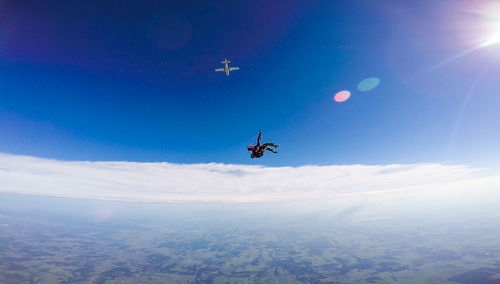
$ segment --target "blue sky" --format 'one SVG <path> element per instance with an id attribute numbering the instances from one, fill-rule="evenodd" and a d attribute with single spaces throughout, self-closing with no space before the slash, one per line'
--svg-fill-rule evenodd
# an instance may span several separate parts
<path id="1" fill-rule="evenodd" d="M 108 1 L 104 4 L 90 1 L 48 1 L 33 3 L 14 1 L 0 1 L 0 152 L 66 160 L 167 161 L 177 163 L 201 163 L 214 162 L 282 166 L 347 164 L 436 163 L 464 164 L 478 167 L 497 167 L 499 162 L 500 84 L 500 44 L 490 39 L 500 33 L 500 9 L 487 8 L 494 1 L 450 1 L 407 3 L 399 1 L 260 1 L 243 2 L 219 1 L 209 4 L 204 1 Z M 259 129 L 263 130 L 263 140 L 281 144 L 278 155 L 267 154 L 260 160 L 250 160 L 245 143 L 255 141 Z M 242 69 L 228 76 L 213 72 L 226 57 Z M 380 85 L 368 93 L 356 90 L 357 83 L 368 77 L 380 77 Z M 350 100 L 336 104 L 331 97 L 340 90 L 351 90 Z"/>

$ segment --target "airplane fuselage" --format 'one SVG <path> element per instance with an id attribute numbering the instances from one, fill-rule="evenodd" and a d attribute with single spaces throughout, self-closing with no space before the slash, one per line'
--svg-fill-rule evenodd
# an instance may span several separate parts
<path id="1" fill-rule="evenodd" d="M 225 72 L 226 76 L 229 76 L 230 72 L 235 70 L 239 70 L 239 67 L 229 67 L 229 65 L 230 61 L 226 59 L 220 63 L 224 64 L 224 66 L 223 68 L 219 68 L 214 71 L 219 72 Z"/>

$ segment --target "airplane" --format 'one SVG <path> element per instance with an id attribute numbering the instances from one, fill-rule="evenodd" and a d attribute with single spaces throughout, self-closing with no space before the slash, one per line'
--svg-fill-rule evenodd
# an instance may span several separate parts
<path id="1" fill-rule="evenodd" d="M 215 69 L 215 72 L 225 72 L 227 77 L 228 76 L 229 76 L 230 71 L 240 70 L 239 69 L 239 67 L 230 67 L 229 68 L 228 63 L 232 62 L 230 61 L 229 61 L 226 59 L 220 63 L 225 64 L 224 68 L 221 68 Z"/>

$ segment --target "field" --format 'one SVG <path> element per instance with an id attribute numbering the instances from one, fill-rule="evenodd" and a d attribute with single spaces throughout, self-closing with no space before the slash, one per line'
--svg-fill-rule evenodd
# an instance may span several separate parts
<path id="1" fill-rule="evenodd" d="M 0 283 L 329 283 L 500 283 L 500 230 L 495 216 L 481 219 L 466 219 L 414 217 L 398 217 L 361 218 L 366 210 L 348 208 L 328 214 L 324 211 L 278 214 L 281 208 L 274 207 L 267 213 L 261 213 L 265 207 L 258 205 L 199 205 L 177 204 L 149 205 L 111 204 L 100 202 L 42 198 L 40 209 L 49 202 L 76 202 L 74 209 L 56 212 L 14 210 L 3 202 L 0 220 Z M 37 197 L 6 196 L 17 202 L 27 199 L 30 205 Z"/>

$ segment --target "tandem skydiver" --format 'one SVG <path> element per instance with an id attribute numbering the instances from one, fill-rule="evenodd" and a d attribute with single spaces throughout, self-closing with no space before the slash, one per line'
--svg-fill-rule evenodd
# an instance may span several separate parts
<path id="1" fill-rule="evenodd" d="M 266 150 L 275 153 L 277 153 L 277 151 L 268 147 L 270 146 L 275 148 L 279 147 L 279 145 L 272 143 L 264 143 L 262 146 L 260 143 L 262 133 L 259 129 L 259 134 L 257 139 L 257 143 L 254 147 L 249 143 L 248 142 L 249 148 L 248 146 L 247 150 L 252 152 L 250 157 L 253 159 L 254 158 L 261 158 Z"/>

